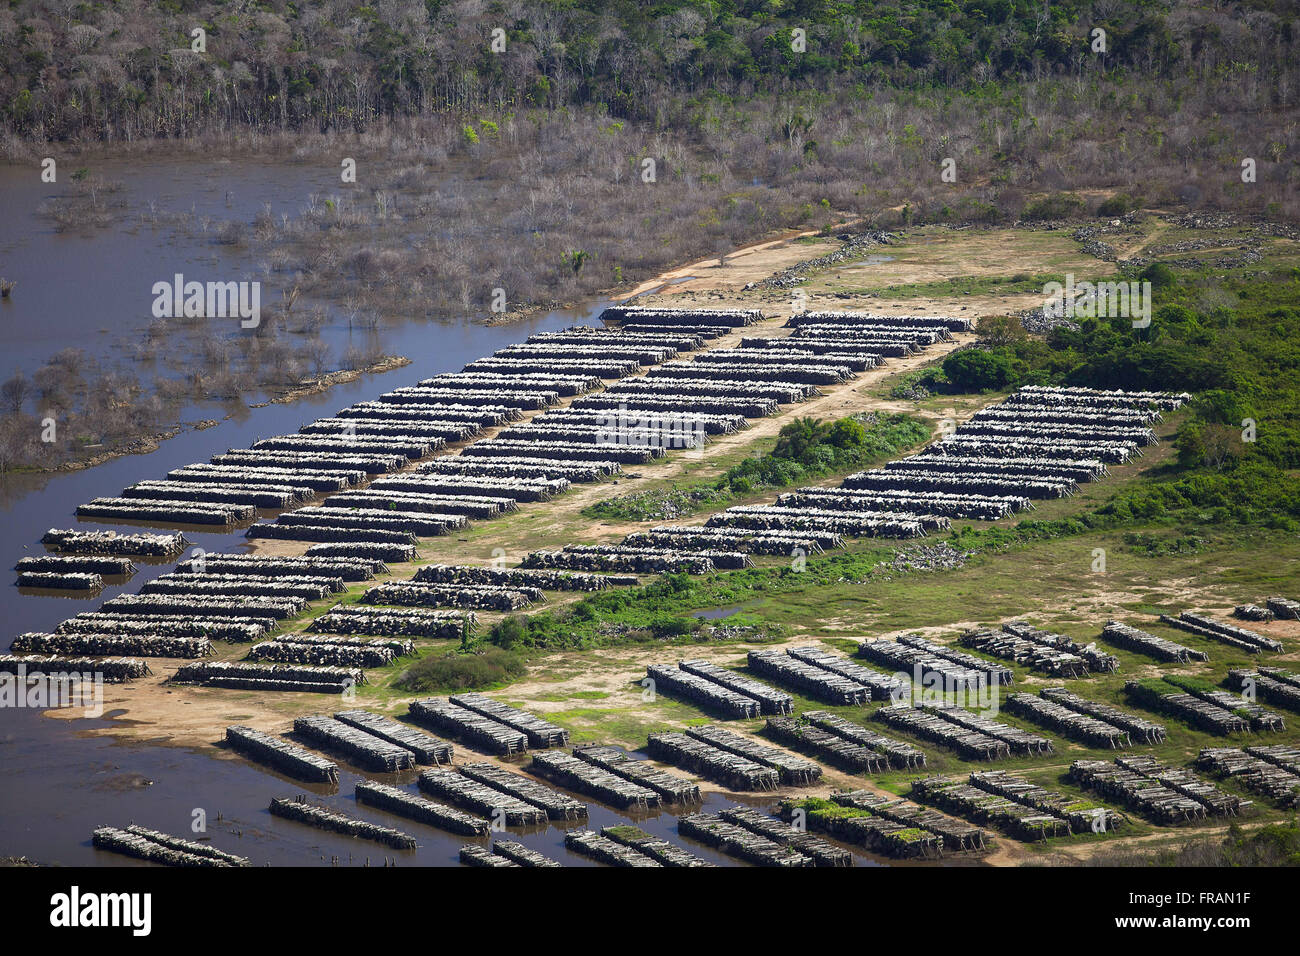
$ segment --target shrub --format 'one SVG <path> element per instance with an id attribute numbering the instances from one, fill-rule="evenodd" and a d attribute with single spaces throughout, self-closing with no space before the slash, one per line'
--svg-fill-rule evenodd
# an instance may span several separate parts
<path id="1" fill-rule="evenodd" d="M 394 687 L 404 691 L 425 692 L 454 692 L 486 688 L 519 678 L 526 672 L 526 665 L 518 655 L 496 647 L 492 647 L 468 653 L 454 652 L 439 656 L 427 655 L 411 665 L 394 680 Z"/>

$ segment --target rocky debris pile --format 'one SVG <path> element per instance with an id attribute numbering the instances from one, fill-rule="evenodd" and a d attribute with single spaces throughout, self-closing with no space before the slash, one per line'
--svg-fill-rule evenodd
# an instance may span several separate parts
<path id="1" fill-rule="evenodd" d="M 922 571 L 927 572 L 953 570 L 963 567 L 965 563 L 976 552 L 960 550 L 945 542 L 941 542 L 933 545 L 921 545 L 896 551 L 891 561 L 877 565 L 877 569 L 885 572 L 902 573 Z"/>
<path id="2" fill-rule="evenodd" d="M 857 234 L 842 234 L 836 237 L 842 243 L 841 247 L 827 254 L 804 261 L 774 274 L 766 279 L 746 284 L 743 291 L 765 289 L 784 289 L 793 287 L 805 282 L 809 272 L 857 258 L 870 249 L 882 245 L 890 245 L 900 238 L 897 234 L 883 231 L 871 231 Z"/>

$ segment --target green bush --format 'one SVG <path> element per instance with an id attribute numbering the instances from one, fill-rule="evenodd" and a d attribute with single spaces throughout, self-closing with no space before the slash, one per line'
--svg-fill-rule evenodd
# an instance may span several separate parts
<path id="1" fill-rule="evenodd" d="M 486 688 L 519 678 L 526 672 L 526 665 L 518 655 L 495 646 L 471 652 L 453 652 L 441 655 L 426 655 L 411 665 L 394 680 L 394 686 L 400 690 L 416 692 L 453 692 Z"/>

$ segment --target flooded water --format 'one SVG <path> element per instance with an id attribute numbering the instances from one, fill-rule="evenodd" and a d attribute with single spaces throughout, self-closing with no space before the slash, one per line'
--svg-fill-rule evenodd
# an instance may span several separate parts
<path id="1" fill-rule="evenodd" d="M 39 710 L 7 707 L 0 711 L 0 856 L 26 856 L 41 863 L 69 865 L 149 865 L 92 849 L 89 836 L 96 825 L 137 823 L 190 839 L 196 810 L 206 815 L 206 834 L 215 846 L 250 858 L 254 864 L 295 865 L 458 865 L 458 848 L 469 841 L 369 807 L 357 812 L 353 788 L 365 776 L 343 765 L 340 786 L 327 790 L 309 787 L 215 747 L 197 749 L 129 744 L 95 733 L 120 715 L 66 720 L 44 717 Z M 151 284 L 178 271 L 200 279 L 253 276 L 256 263 L 233 247 L 215 244 L 203 233 L 141 223 L 137 214 L 103 229 L 59 231 L 38 209 L 63 187 L 41 184 L 36 168 L 0 166 L 0 276 L 20 279 L 13 298 L 0 305 L 0 346 L 8 367 L 31 373 L 61 348 L 74 345 L 105 361 L 130 362 L 131 348 L 150 323 Z M 363 377 L 289 405 L 191 406 L 185 417 L 222 419 L 214 428 L 183 431 L 150 454 L 118 458 L 83 471 L 0 480 L 0 565 L 9 570 L 24 555 L 45 553 L 39 539 L 49 527 L 118 528 L 75 518 L 76 505 L 234 447 L 288 431 L 339 408 L 462 365 L 536 332 L 593 320 L 608 303 L 599 300 L 574 311 L 550 313 L 507 326 L 412 322 L 381 329 L 383 351 L 412 358 L 409 367 Z M 306 166 L 199 163 L 177 160 L 94 167 L 93 173 L 125 183 L 125 197 L 137 211 L 142 196 L 170 212 L 249 221 L 268 203 L 275 213 L 297 213 L 309 194 L 337 187 L 337 171 Z M 134 592 L 175 563 L 139 561 L 135 577 L 111 584 L 91 599 L 7 589 L 0 650 L 22 632 L 52 630 L 61 620 L 124 592 Z M 270 799 L 307 791 L 321 802 L 410 833 L 422 843 L 416 851 L 398 851 L 270 816 Z M 502 834 L 572 866 L 595 865 L 563 848 L 564 825 Z M 736 860 L 677 836 L 675 813 L 662 811 L 633 820 L 646 831 L 679 843 L 710 862 L 736 866 Z M 211 552 L 243 548 L 243 534 L 186 531 L 190 542 Z M 593 828 L 629 821 L 626 816 L 586 799 Z M 710 793 L 705 810 L 734 805 L 730 799 Z M 326 330 L 340 346 L 350 333 L 338 323 Z M 387 779 L 415 791 L 414 772 Z"/>

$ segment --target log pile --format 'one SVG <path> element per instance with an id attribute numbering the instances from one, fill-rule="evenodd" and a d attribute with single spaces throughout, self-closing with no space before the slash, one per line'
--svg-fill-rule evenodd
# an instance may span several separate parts
<path id="1" fill-rule="evenodd" d="M 1266 702 L 1300 712 L 1300 686 L 1284 680 L 1279 676 L 1289 673 L 1275 668 L 1262 668 L 1256 672 L 1237 670 L 1230 671 L 1226 685 L 1240 693 L 1250 690 Z"/>
<path id="2" fill-rule="evenodd" d="M 1161 680 L 1145 680 L 1141 681 L 1127 681 L 1124 686 L 1125 694 L 1133 701 L 1156 711 L 1169 714 L 1205 731 L 1223 735 L 1250 730 L 1250 721 L 1237 713 L 1184 692 L 1174 685 Z"/>
<path id="3" fill-rule="evenodd" d="M 1269 597 L 1266 603 L 1268 608 L 1276 618 L 1292 620 L 1300 618 L 1300 602 L 1282 597 Z"/>
<path id="4" fill-rule="evenodd" d="M 911 672 L 914 681 L 925 686 L 943 687 L 946 691 L 967 690 L 978 690 L 989 685 L 984 673 L 970 669 L 916 647 L 888 639 L 862 641 L 858 649 L 857 655 L 880 665 L 892 667 L 901 672 Z"/>
<path id="5" fill-rule="evenodd" d="M 360 710 L 335 712 L 335 719 L 412 753 L 420 764 L 438 765 L 451 762 L 454 751 L 452 744 L 432 735 L 386 716 Z"/>
<path id="6" fill-rule="evenodd" d="M 1260 732 L 1265 731 L 1285 731 L 1284 717 L 1274 712 L 1267 710 L 1242 695 L 1227 692 L 1198 679 L 1175 674 L 1169 674 L 1164 678 L 1167 682 L 1208 703 L 1222 708 L 1248 720 L 1252 730 Z"/>
<path id="7" fill-rule="evenodd" d="M 355 796 L 358 803 L 373 806 L 382 810 L 449 832 L 471 836 L 487 836 L 491 830 L 489 821 L 457 809 L 427 799 L 395 786 L 371 781 L 361 781 L 356 786 Z"/>
<path id="8" fill-rule="evenodd" d="M 213 650 L 210 640 L 205 637 L 173 637 L 147 634 L 133 635 L 72 632 L 56 634 L 30 632 L 15 636 L 10 649 L 12 653 L 99 656 L 125 656 L 179 658 L 199 658 L 211 655 Z"/>
<path id="9" fill-rule="evenodd" d="M 448 607 L 484 611 L 514 611 L 524 609 L 543 596 L 535 589 L 522 590 L 486 585 L 444 585 L 398 581 L 390 581 L 368 588 L 360 598 L 366 604 L 420 607 Z"/>
<path id="10" fill-rule="evenodd" d="M 306 550 L 306 557 L 354 558 L 371 560 L 377 562 L 407 562 L 415 560 L 418 556 L 414 544 L 398 541 L 355 540 L 317 543 Z"/>
<path id="11" fill-rule="evenodd" d="M 457 639 L 477 627 L 477 617 L 471 612 L 417 608 L 394 609 L 379 607 L 340 604 L 334 606 L 309 624 L 308 630 L 315 633 L 349 635 L 368 634 L 397 635 L 435 639 Z"/>
<path id="12" fill-rule="evenodd" d="M 800 786 L 814 785 L 822 777 L 822 768 L 812 762 L 714 725 L 686 728 L 687 735 L 705 744 L 750 760 L 755 763 L 775 769 L 782 784 Z"/>
<path id="13" fill-rule="evenodd" d="M 1124 730 L 1093 717 L 1079 713 L 1045 698 L 1026 693 L 1019 693 L 1008 696 L 1006 707 L 1011 714 L 1056 731 L 1067 737 L 1092 747 L 1125 748 L 1132 744 L 1129 734 Z"/>
<path id="14" fill-rule="evenodd" d="M 271 815 L 293 820 L 324 830 L 379 842 L 398 849 L 415 849 L 418 845 L 414 837 L 395 829 L 356 819 L 332 809 L 309 802 L 304 794 L 294 798 L 274 798 L 269 807 Z"/>
<path id="15" fill-rule="evenodd" d="M 297 597 L 305 601 L 320 600 L 345 589 L 341 579 L 287 576 L 271 579 L 255 576 L 208 574 L 203 575 L 193 574 L 169 573 L 145 583 L 140 590 L 139 594 L 179 594 L 221 597 L 230 596 Z"/>
<path id="16" fill-rule="evenodd" d="M 661 867 L 660 862 L 629 846 L 624 845 L 593 831 L 586 829 L 566 832 L 564 839 L 566 848 L 581 855 L 590 857 L 608 865 L 624 867 Z"/>
<path id="17" fill-rule="evenodd" d="M 888 737 L 839 715 L 823 711 L 807 711 L 802 714 L 802 719 L 820 729 L 840 737 L 849 742 L 869 749 L 886 757 L 890 766 L 897 769 L 925 768 L 926 760 L 924 752 L 906 743 Z"/>
<path id="18" fill-rule="evenodd" d="M 758 701 L 760 705 L 760 713 L 767 715 L 774 714 L 778 715 L 791 713 L 794 699 L 788 694 L 755 680 L 742 676 L 728 669 L 704 660 L 684 660 L 677 663 L 680 670 L 720 685 L 729 690 Z"/>
<path id="19" fill-rule="evenodd" d="M 1089 700 L 1067 691 L 1064 687 L 1045 687 L 1040 690 L 1041 697 L 1075 712 L 1093 717 L 1127 732 L 1131 739 L 1139 739 L 1148 744 L 1161 744 L 1166 739 L 1166 729 L 1161 725 L 1138 715 L 1134 715 L 1105 703 Z"/>
<path id="20" fill-rule="evenodd" d="M 321 451 L 261 449 L 232 449 L 211 458 L 209 463 L 224 468 L 301 468 L 315 471 L 336 472 L 349 477 L 357 472 L 367 475 L 382 474 L 402 467 L 408 460 L 405 455 L 386 452 L 378 447 L 365 452 L 336 453 Z"/>
<path id="21" fill-rule="evenodd" d="M 320 525 L 303 522 L 277 522 L 252 525 L 246 532 L 246 537 L 339 544 L 352 543 L 413 545 L 417 540 L 414 532 L 370 527 L 362 523 L 339 525 Z M 346 555 L 358 552 L 337 551 L 313 552 L 319 554 Z M 385 553 L 376 553 L 386 560 L 400 560 Z"/>
<path id="22" fill-rule="evenodd" d="M 663 665 L 648 665 L 647 674 L 653 685 L 655 693 L 665 692 L 673 696 L 678 696 L 724 716 L 735 718 L 750 718 L 759 716 L 762 707 L 759 701 L 687 670 Z"/>
<path id="23" fill-rule="evenodd" d="M 603 827 L 600 832 L 602 836 L 615 842 L 633 849 L 659 862 L 662 866 L 683 868 L 688 867 L 709 867 L 713 865 L 702 860 L 680 847 L 668 841 L 653 836 L 638 827 L 629 824 Z"/>
<path id="24" fill-rule="evenodd" d="M 871 491 L 857 491 L 840 488 L 807 487 L 777 496 L 776 503 L 780 507 L 858 512 L 883 511 L 941 516 L 951 519 L 998 520 L 1031 506 L 1030 500 L 1024 497 L 965 494 L 953 494 L 896 489 Z"/>
<path id="25" fill-rule="evenodd" d="M 1236 748 L 1206 748 L 1201 751 L 1196 761 L 1196 766 L 1221 778 L 1231 779 L 1247 789 L 1284 808 L 1295 808 L 1300 805 L 1300 774 L 1270 762 L 1244 750 Z"/>
<path id="26" fill-rule="evenodd" d="M 1034 627 L 1024 622 L 1015 621 L 1002 624 L 1003 631 L 1015 637 L 1066 653 L 1075 654 L 1084 659 L 1092 672 L 1113 673 L 1118 671 L 1119 661 L 1117 657 L 1098 650 L 1094 644 L 1083 645 L 1063 635 L 1051 633 Z"/>
<path id="27" fill-rule="evenodd" d="M 392 511 L 382 508 L 365 509 L 348 507 L 331 507 L 328 498 L 326 504 L 312 506 L 281 515 L 277 520 L 277 524 L 295 527 L 322 528 L 344 528 L 401 532 L 424 536 L 435 536 L 462 529 L 468 524 L 464 515 L 427 513 L 416 511 Z"/>
<path id="28" fill-rule="evenodd" d="M 593 592 L 605 589 L 608 585 L 608 579 L 600 575 L 561 571 L 434 564 L 419 568 L 413 578 L 415 582 L 454 585 L 489 585 L 499 587 L 523 587 L 550 590 Z"/>
<path id="29" fill-rule="evenodd" d="M 1160 615 L 1160 620 L 1167 625 L 1194 633 L 1233 646 L 1251 653 L 1257 653 L 1264 650 L 1279 652 L 1284 649 L 1282 643 L 1247 629 L 1214 620 L 1208 617 L 1184 611 L 1177 618 L 1167 615 Z"/>
<path id="30" fill-rule="evenodd" d="M 901 636 L 897 639 L 899 643 L 930 655 L 941 658 L 982 676 L 985 684 L 1009 686 L 1014 680 L 1014 673 L 1011 669 L 957 650 L 949 646 L 932 641 L 915 634 Z"/>
<path id="31" fill-rule="evenodd" d="M 333 495 L 327 500 L 331 506 L 366 511 L 412 512 L 430 515 L 440 514 L 461 516 L 467 519 L 489 519 L 517 510 L 518 504 L 513 498 L 464 495 L 457 496 L 426 494 L 414 491 L 377 490 L 373 488 Z"/>
<path id="32" fill-rule="evenodd" d="M 297 597 L 223 597 L 198 594 L 122 594 L 102 604 L 101 611 L 130 613 L 136 615 L 193 615 L 197 617 L 269 618 L 280 620 L 296 615 L 305 609 L 306 601 Z"/>
<path id="33" fill-rule="evenodd" d="M 69 572 L 48 572 L 22 571 L 17 574 L 16 586 L 21 587 L 81 591 L 100 591 L 104 586 L 103 576 L 97 573 Z"/>
<path id="34" fill-rule="evenodd" d="M 774 717 L 767 720 L 765 731 L 771 736 L 804 752 L 808 752 L 855 773 L 877 773 L 886 771 L 889 767 L 888 758 L 864 746 L 827 731 L 817 726 L 788 717 Z"/>
<path id="35" fill-rule="evenodd" d="M 138 615 L 108 612 L 84 612 L 59 623 L 56 633 L 101 633 L 123 635 L 160 636 L 169 638 L 202 637 L 234 643 L 241 643 L 257 640 L 276 627 L 276 622 L 269 618 L 224 619 L 171 615 Z"/>
<path id="36" fill-rule="evenodd" d="M 388 569 L 380 561 L 362 558 L 308 556 L 300 557 L 221 553 L 205 555 L 201 562 L 190 560 L 179 562 L 174 570 L 179 574 L 204 573 L 277 578 L 284 576 L 299 578 L 320 578 L 339 579 L 346 582 L 357 582 L 369 580 L 379 573 L 387 573 Z"/>
<path id="37" fill-rule="evenodd" d="M 255 518 L 254 505 L 230 504 L 201 504 L 187 501 L 165 500 L 146 500 L 121 497 L 99 497 L 77 507 L 75 512 L 78 517 L 98 519 L 107 522 L 136 521 L 169 524 L 208 525 L 226 528 Z"/>
<path id="38" fill-rule="evenodd" d="M 588 817 L 587 805 L 563 793 L 524 776 L 507 771 L 495 764 L 483 762 L 462 765 L 459 769 L 462 774 L 479 783 L 492 788 L 544 811 L 550 820 L 582 820 Z"/>
<path id="39" fill-rule="evenodd" d="M 1056 791 L 1050 791 L 1002 771 L 980 771 L 971 773 L 969 779 L 971 786 L 1042 812 L 1065 820 L 1072 833 L 1101 832 L 1112 833 L 1126 818 L 1103 805 L 1069 796 Z"/>
<path id="40" fill-rule="evenodd" d="M 345 470 L 317 470 L 287 467 L 259 467 L 252 465 L 223 465 L 196 463 L 167 472 L 167 479 L 177 482 L 194 482 L 202 484 L 217 484 L 228 481 L 250 485 L 284 485 L 305 488 L 315 493 L 341 491 L 364 480 L 367 474 L 363 469 Z"/>
<path id="41" fill-rule="evenodd" d="M 296 642 L 282 637 L 274 641 L 255 644 L 249 651 L 248 660 L 255 661 L 296 664 L 356 667 L 373 667 L 386 666 L 395 660 L 396 656 L 391 648 L 381 645 L 333 643 L 318 641 Z"/>
<path id="42" fill-rule="evenodd" d="M 718 816 L 725 822 L 738 826 L 779 845 L 787 847 L 811 859 L 815 867 L 849 867 L 853 865 L 851 853 L 813 835 L 796 829 L 781 820 L 750 807 L 734 807 L 719 811 Z"/>
<path id="43" fill-rule="evenodd" d="M 537 826 L 547 823 L 547 811 L 495 788 L 481 783 L 470 777 L 448 769 L 435 768 L 423 771 L 418 780 L 420 789 L 494 821 L 502 821 L 509 826 Z"/>
<path id="44" fill-rule="evenodd" d="M 932 808 L 865 790 L 832 793 L 831 800 L 838 805 L 866 811 L 874 815 L 904 826 L 916 828 L 935 834 L 939 839 L 943 852 L 974 852 L 986 849 L 992 841 L 986 831 L 960 818 L 946 815 Z"/>
<path id="45" fill-rule="evenodd" d="M 349 648 L 368 649 L 378 649 L 390 652 L 394 657 L 413 656 L 416 652 L 415 641 L 398 638 L 383 638 L 369 639 L 361 637 L 329 635 L 321 636 L 304 632 L 290 632 L 275 636 L 274 640 L 287 643 L 324 646 L 333 645 Z"/>
<path id="46" fill-rule="evenodd" d="M 314 497 L 314 490 L 305 486 L 231 483 L 212 484 L 189 481 L 141 481 L 124 489 L 122 498 L 150 501 L 179 501 L 203 504 L 220 503 L 247 505 L 265 509 L 282 509 Z"/>
<path id="47" fill-rule="evenodd" d="M 543 868 L 561 867 L 563 864 L 553 860 L 536 851 L 529 848 L 520 843 L 513 841 L 495 840 L 492 845 L 492 852 L 522 867 Z"/>
<path id="48" fill-rule="evenodd" d="M 563 751 L 545 751 L 533 755 L 531 768 L 534 772 L 567 788 L 590 795 L 614 807 L 644 811 L 657 807 L 660 801 L 658 793 L 621 775 L 613 773 L 592 762 L 585 761 Z"/>
<path id="49" fill-rule="evenodd" d="M 830 672 L 869 689 L 871 700 L 889 700 L 909 689 L 909 683 L 895 674 L 887 674 L 863 666 L 844 656 L 813 646 L 801 646 L 787 649 L 787 653 L 795 659 Z"/>
<path id="50" fill-rule="evenodd" d="M 1014 662 L 1054 677 L 1079 678 L 1087 676 L 1089 672 L 1088 662 L 1080 656 L 1067 651 L 1062 651 L 1016 636 L 1005 631 L 984 630 L 967 630 L 958 638 L 961 644 L 985 654 Z"/>
<path id="51" fill-rule="evenodd" d="M 1162 766 L 1154 757 L 1145 755 L 1116 757 L 1116 764 L 1123 769 L 1149 778 L 1172 790 L 1196 801 L 1203 805 L 1211 816 L 1234 816 L 1253 807 L 1253 802 L 1219 789 L 1201 779 L 1189 770 Z"/>
<path id="52" fill-rule="evenodd" d="M 814 865 L 814 860 L 790 846 L 781 844 L 743 827 L 729 822 L 714 814 L 699 813 L 679 817 L 678 822 L 678 832 L 685 837 L 715 848 L 726 854 L 759 866 L 778 867 L 808 867 Z"/>
<path id="53" fill-rule="evenodd" d="M 911 792 L 914 797 L 947 811 L 974 821 L 996 827 L 1014 838 L 1026 841 L 1040 841 L 1059 836 L 1070 835 L 1070 825 L 1065 819 L 1033 808 L 968 784 L 939 777 L 911 781 Z"/>
<path id="54" fill-rule="evenodd" d="M 569 546 L 557 551 L 534 551 L 527 554 L 520 565 L 525 568 L 555 568 L 585 571 L 613 571 L 631 573 L 674 573 L 707 574 L 717 570 L 712 560 L 705 556 L 673 551 L 658 552 L 627 549 L 609 545 L 592 545 L 588 546 Z"/>
<path id="55" fill-rule="evenodd" d="M 150 675 L 152 671 L 144 660 L 134 658 L 66 657 L 47 655 L 25 655 L 1 654 L 0 659 L 0 673 L 12 674 L 29 679 L 64 679 L 71 675 L 100 677 L 105 683 L 123 683 Z"/>
<path id="56" fill-rule="evenodd" d="M 800 801 L 786 800 L 781 803 L 781 817 L 790 821 L 798 810 L 805 812 L 808 826 L 885 856 L 903 859 L 932 859 L 941 856 L 943 848 L 943 838 L 919 827 L 907 825 L 856 806 L 846 806 L 815 798 Z"/>
<path id="57" fill-rule="evenodd" d="M 1266 622 L 1274 620 L 1276 616 L 1273 611 L 1266 607 L 1262 607 L 1254 604 L 1244 604 L 1234 607 L 1234 616 L 1246 620 L 1261 622 Z"/>
<path id="58" fill-rule="evenodd" d="M 749 669 L 790 685 L 811 696 L 835 705 L 862 705 L 873 696 L 870 689 L 835 673 L 813 665 L 775 649 L 749 651 L 747 657 Z"/>
<path id="59" fill-rule="evenodd" d="M 478 845 L 465 845 L 460 848 L 458 855 L 459 860 L 464 865 L 483 868 L 510 868 L 519 865 L 505 856 L 494 854 L 488 849 Z"/>
<path id="60" fill-rule="evenodd" d="M 1101 636 L 1110 643 L 1154 658 L 1161 661 L 1187 663 L 1194 660 L 1206 662 L 1209 658 L 1206 653 L 1189 648 L 1117 621 L 1108 621 Z"/>
<path id="61" fill-rule="evenodd" d="M 327 716 L 304 716 L 294 720 L 294 734 L 324 749 L 344 754 L 357 765 L 372 771 L 390 773 L 414 768 L 417 762 L 415 754 L 405 748 L 351 725 Z"/>
<path id="62" fill-rule="evenodd" d="M 56 529 L 51 528 L 43 536 L 40 542 L 53 551 L 68 554 L 84 554 L 153 557 L 169 557 L 182 551 L 188 543 L 181 533 L 167 534 L 122 534 L 112 532 Z"/>
<path id="63" fill-rule="evenodd" d="M 1162 825 L 1175 825 L 1204 820 L 1207 815 L 1206 807 L 1196 800 L 1175 791 L 1150 778 L 1107 761 L 1079 760 L 1071 764 L 1068 777 L 1078 785 L 1112 799 Z"/>
<path id="64" fill-rule="evenodd" d="M 762 505 L 737 505 L 710 516 L 705 526 L 712 528 L 737 528 L 758 530 L 823 531 L 858 537 L 916 538 L 925 536 L 928 530 L 946 530 L 950 525 L 949 519 L 931 515 L 919 516 L 895 512 L 859 512 Z"/>
<path id="65" fill-rule="evenodd" d="M 126 829 L 102 825 L 93 831 L 92 842 L 94 847 L 162 865 L 181 867 L 238 867 L 251 865 L 247 859 L 221 851 L 207 845 L 177 838 L 136 825 L 130 825 Z"/>
<path id="66" fill-rule="evenodd" d="M 780 783 L 778 771 L 762 766 L 749 759 L 721 750 L 681 733 L 670 732 L 649 735 L 647 749 L 651 756 L 658 760 L 678 766 L 718 782 L 733 790 L 775 790 Z"/>
<path id="67" fill-rule="evenodd" d="M 903 705 L 893 705 L 879 708 L 872 716 L 887 725 L 954 750 L 966 760 L 998 760 L 1011 758 L 1011 749 L 1008 743 L 980 732 L 969 730 L 943 719 L 934 713 Z"/>
<path id="68" fill-rule="evenodd" d="M 929 712 L 943 719 L 965 728 L 1005 742 L 1009 745 L 1013 754 L 1020 755 L 1040 755 L 1053 753 L 1054 749 L 1050 740 L 1002 723 L 996 720 L 956 706 L 935 706 L 924 708 Z"/>
<path id="69" fill-rule="evenodd" d="M 448 698 L 452 704 L 494 720 L 526 735 L 531 746 L 539 748 L 566 746 L 569 741 L 569 732 L 565 729 L 525 711 L 477 693 L 464 693 Z"/>
<path id="70" fill-rule="evenodd" d="M 663 802 L 670 804 L 698 803 L 701 799 L 700 787 L 690 780 L 657 768 L 648 761 L 635 760 L 621 749 L 610 746 L 587 745 L 573 748 L 573 755 L 593 765 L 657 793 Z"/>
<path id="71" fill-rule="evenodd" d="M 225 741 L 233 749 L 259 762 L 269 765 L 282 772 L 299 780 L 337 784 L 339 779 L 339 770 L 337 764 L 275 736 L 244 726 L 231 726 L 226 729 Z"/>
<path id="72" fill-rule="evenodd" d="M 107 577 L 126 577 L 134 574 L 137 569 L 128 557 L 108 555 L 45 555 L 25 557 L 18 561 L 14 569 L 21 573 L 32 572 L 45 572 L 66 573 L 71 572 L 95 574 Z"/>
<path id="73" fill-rule="evenodd" d="M 268 664 L 241 662 L 214 661 L 183 665 L 169 680 L 174 683 L 238 689 L 325 693 L 339 694 L 365 683 L 364 671 L 359 668 L 347 667 Z"/>
<path id="74" fill-rule="evenodd" d="M 551 481 L 562 479 L 571 483 L 591 482 L 619 474 L 622 469 L 620 463 L 600 460 L 576 462 L 524 456 L 502 456 L 478 458 L 459 456 L 442 456 L 420 466 L 414 475 L 406 474 L 376 482 L 372 487 L 423 491 L 427 482 L 439 482 L 446 478 L 463 477 L 472 480 L 477 476 L 500 480 L 517 479 Z M 528 500 L 516 496 L 512 491 L 509 497 L 517 500 Z M 545 490 L 549 486 L 529 486 Z"/>
<path id="75" fill-rule="evenodd" d="M 411 701 L 407 710 L 413 719 L 470 742 L 490 753 L 508 755 L 528 750 L 528 737 L 518 730 L 446 701 L 435 698 Z"/>
<path id="76" fill-rule="evenodd" d="M 825 549 L 843 547 L 843 537 L 835 533 L 800 531 L 795 532 L 770 530 L 762 532 L 732 528 L 708 528 L 701 526 L 660 526 L 644 532 L 635 532 L 624 539 L 624 544 L 630 546 L 650 545 L 682 549 L 721 548 L 748 553 L 789 556 L 799 549 L 809 555 L 821 554 Z"/>

